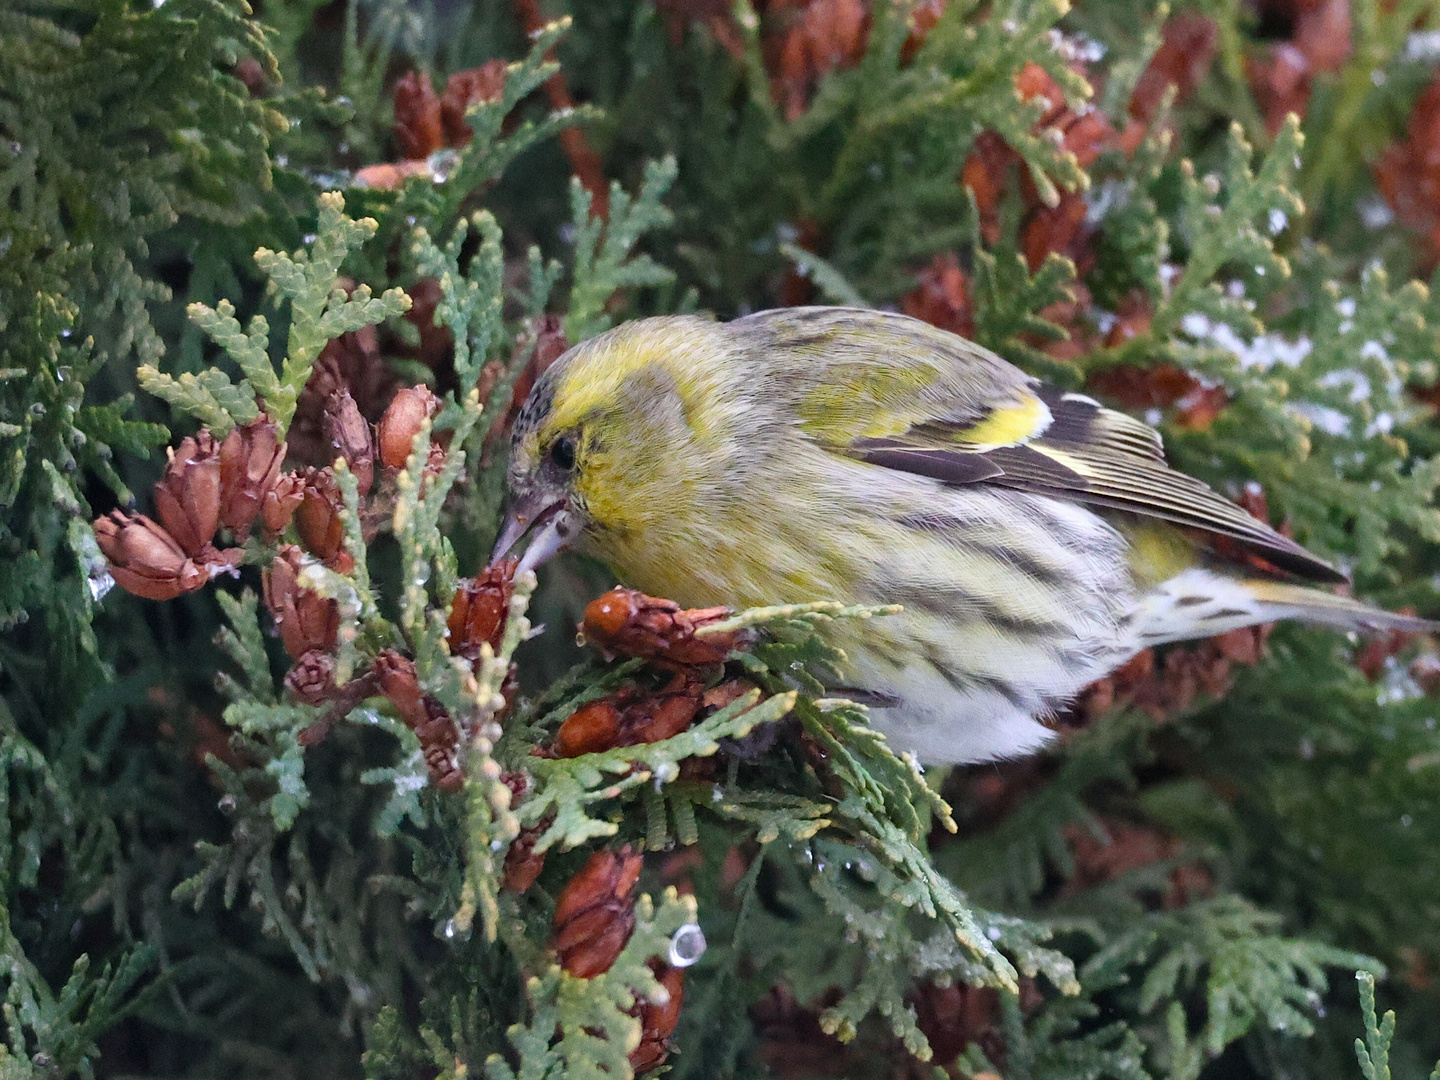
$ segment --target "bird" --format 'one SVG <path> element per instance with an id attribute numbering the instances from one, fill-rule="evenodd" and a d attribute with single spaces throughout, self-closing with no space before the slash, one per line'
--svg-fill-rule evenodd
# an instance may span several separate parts
<path id="1" fill-rule="evenodd" d="M 846 659 L 839 673 L 894 749 L 927 764 L 971 763 L 1024 756 L 1054 737 L 1053 718 L 1086 687 L 1145 648 L 1287 618 L 1351 629 L 1432 631 L 1436 624 L 1325 591 L 1346 575 L 1200 481 L 1168 466 L 1157 430 L 1084 394 L 1047 385 L 976 343 L 905 315 L 871 309 L 813 306 L 762 311 L 725 322 L 694 315 L 659 316 L 626 322 L 566 351 L 536 382 L 514 418 L 506 480 L 511 502 L 495 548 L 495 562 L 528 537 L 519 568 L 530 570 L 569 547 L 596 557 L 629 586 L 694 607 L 747 607 L 827 601 L 901 607 L 884 619 L 834 621 L 824 631 Z"/>

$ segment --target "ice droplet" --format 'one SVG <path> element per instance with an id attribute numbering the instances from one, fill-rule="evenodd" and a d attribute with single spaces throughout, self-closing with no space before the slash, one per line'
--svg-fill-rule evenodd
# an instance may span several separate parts
<path id="1" fill-rule="evenodd" d="M 678 968 L 690 967 L 703 956 L 707 948 L 706 938 L 700 926 L 693 923 L 687 923 L 678 928 L 670 939 L 668 958 L 671 965 Z"/>
<path id="2" fill-rule="evenodd" d="M 452 149 L 446 148 L 433 152 L 427 160 L 427 166 L 433 181 L 438 184 L 444 184 L 454 173 L 456 168 L 460 161 L 460 154 Z"/>
<path id="3" fill-rule="evenodd" d="M 115 585 L 115 579 L 105 570 L 98 570 L 90 574 L 86 580 L 87 586 L 92 602 L 98 602 L 104 598 Z"/>

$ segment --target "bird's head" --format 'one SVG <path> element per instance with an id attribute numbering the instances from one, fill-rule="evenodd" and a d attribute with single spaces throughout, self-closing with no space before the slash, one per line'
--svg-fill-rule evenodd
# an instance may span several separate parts
<path id="1" fill-rule="evenodd" d="M 514 423 L 507 477 L 511 505 L 493 556 L 498 560 L 527 534 L 530 539 L 520 566 L 528 570 L 574 544 L 603 556 L 617 537 L 640 535 L 665 516 L 681 514 L 697 490 L 724 482 L 726 453 L 715 450 L 729 442 L 726 403 L 733 399 L 732 342 L 720 324 L 694 317 L 671 316 L 630 322 L 569 350 L 538 379 Z"/>

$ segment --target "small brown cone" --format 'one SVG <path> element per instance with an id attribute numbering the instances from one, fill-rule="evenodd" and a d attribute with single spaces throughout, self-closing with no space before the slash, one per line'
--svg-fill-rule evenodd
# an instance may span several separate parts
<path id="1" fill-rule="evenodd" d="M 578 978 L 591 978 L 609 969 L 630 938 L 635 921 L 633 892 L 642 867 L 642 857 L 627 845 L 616 851 L 607 849 L 597 852 L 567 883 L 558 897 L 552 925 L 552 944 L 565 971 Z"/>
<path id="2" fill-rule="evenodd" d="M 646 1072 L 664 1063 L 669 1053 L 669 1040 L 678 1022 L 684 996 L 683 969 L 662 964 L 654 959 L 649 965 L 669 997 L 661 1004 L 646 1000 L 638 1001 L 632 1012 L 640 1020 L 642 1028 L 640 1044 L 629 1055 L 630 1064 L 637 1074 Z"/>
<path id="3" fill-rule="evenodd" d="M 443 146 L 443 131 L 441 117 L 441 103 L 433 88 L 428 74 L 414 71 L 404 74 L 394 87 L 394 104 L 395 122 L 393 131 L 396 145 L 404 157 L 410 159 L 424 158 Z"/>
<path id="4" fill-rule="evenodd" d="M 157 516 L 177 545 L 190 557 L 198 557 L 213 539 L 218 526 L 221 497 L 220 448 L 207 429 L 202 429 L 197 435 L 183 439 L 179 445 L 168 450 L 169 459 L 163 476 L 154 489 Z"/>
<path id="5" fill-rule="evenodd" d="M 274 489 L 286 454 L 286 445 L 279 440 L 278 428 L 264 415 L 254 422 L 233 428 L 222 443 L 219 454 L 220 490 L 219 522 L 243 540 Z"/>
<path id="6" fill-rule="evenodd" d="M 302 542 L 309 551 L 330 566 L 340 569 L 348 569 L 352 558 L 344 548 L 343 496 L 333 473 L 328 467 L 323 469 L 309 469 L 306 473 L 302 500 L 295 514 L 295 526 Z"/>
<path id="7" fill-rule="evenodd" d="M 371 490 L 374 473 L 374 444 L 370 426 L 361 414 L 355 401 L 348 389 L 341 389 L 332 394 L 326 404 L 323 419 L 325 433 L 336 453 L 343 458 L 357 480 L 359 495 L 364 496 Z"/>
<path id="8" fill-rule="evenodd" d="M 483 644 L 488 643 L 492 650 L 498 650 L 503 633 L 513 590 L 513 576 L 519 561 L 513 558 L 504 560 L 488 568 L 476 578 L 463 580 L 453 599 L 448 625 L 450 652 L 476 662 Z"/>
<path id="9" fill-rule="evenodd" d="M 331 653 L 317 649 L 306 652 L 300 656 L 285 677 L 284 684 L 297 700 L 310 705 L 321 705 L 333 697 L 337 688 L 335 679 L 336 665 L 335 657 Z"/>
<path id="10" fill-rule="evenodd" d="M 265 493 L 261 506 L 262 521 L 267 534 L 278 534 L 288 527 L 304 499 L 305 489 L 305 474 L 292 472 L 280 475 L 272 487 Z"/>
<path id="11" fill-rule="evenodd" d="M 297 662 L 310 651 L 332 652 L 338 641 L 339 612 L 337 602 L 323 597 L 300 584 L 300 577 L 305 561 L 304 553 L 295 545 L 283 545 L 272 562 L 265 570 L 262 578 L 264 599 L 289 654 Z"/>
<path id="12" fill-rule="evenodd" d="M 446 144 L 455 147 L 465 147 L 472 141 L 474 133 L 465 120 L 465 112 L 472 103 L 497 101 L 503 93 L 507 63 L 500 59 L 494 59 L 478 67 L 454 73 L 448 78 L 445 90 L 440 99 L 441 120 Z"/>
<path id="13" fill-rule="evenodd" d="M 747 640 L 747 635 L 741 631 L 700 638 L 694 633 L 702 627 L 722 620 L 731 614 L 727 608 L 683 609 L 672 601 L 651 597 L 633 589 L 617 587 L 591 602 L 586 608 L 582 628 L 588 642 L 608 657 L 620 654 L 643 658 L 667 665 L 704 665 L 722 662 L 730 652 Z"/>
<path id="14" fill-rule="evenodd" d="M 158 523 L 143 515 L 128 515 L 118 510 L 93 522 L 97 541 L 108 562 L 111 575 L 120 586 L 135 595 L 154 600 L 168 600 L 203 587 L 211 577 L 206 569 L 186 555 L 174 538 Z"/>
<path id="15" fill-rule="evenodd" d="M 418 385 L 399 390 L 384 413 L 377 428 L 378 455 L 386 467 L 396 469 L 404 467 L 411 451 L 414 439 L 426 420 L 434 418 L 441 406 L 441 400 L 425 385 Z"/>
<path id="16" fill-rule="evenodd" d="M 432 783 L 443 790 L 454 791 L 463 786 L 464 774 L 459 760 L 460 734 L 458 726 L 438 700 L 423 691 L 413 661 L 391 648 L 377 655 L 372 672 L 382 693 L 390 702 L 403 722 L 417 734 Z"/>
<path id="17" fill-rule="evenodd" d="M 522 893 L 529 889 L 538 878 L 545 865 L 546 853 L 535 851 L 535 845 L 544 829 L 539 827 L 523 830 L 511 844 L 506 854 L 503 877 L 505 887 L 515 893 Z"/>

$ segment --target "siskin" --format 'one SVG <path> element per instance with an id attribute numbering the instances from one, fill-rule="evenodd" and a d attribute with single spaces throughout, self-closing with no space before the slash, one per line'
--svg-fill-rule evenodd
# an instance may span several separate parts
<path id="1" fill-rule="evenodd" d="M 649 318 L 620 326 L 568 351 L 539 380 L 516 418 L 507 478 L 513 503 L 497 547 L 497 558 L 530 533 L 522 566 L 534 567 L 569 545 L 604 560 L 625 583 L 695 608 L 823 601 L 904 605 L 902 614 L 862 625 L 835 623 L 829 631 L 849 659 L 845 679 L 874 704 L 872 719 L 896 747 L 934 764 L 1014 757 L 1039 748 L 1052 734 L 1041 720 L 1142 648 L 1288 617 L 1351 628 L 1431 629 L 1429 622 L 1386 612 L 1294 582 L 1341 583 L 1343 574 L 1200 482 L 1167 467 L 1157 431 L 1082 394 L 1049 388 L 982 347 L 909 317 L 872 310 L 813 307 L 765 311 L 724 324 L 688 316 Z"/>

